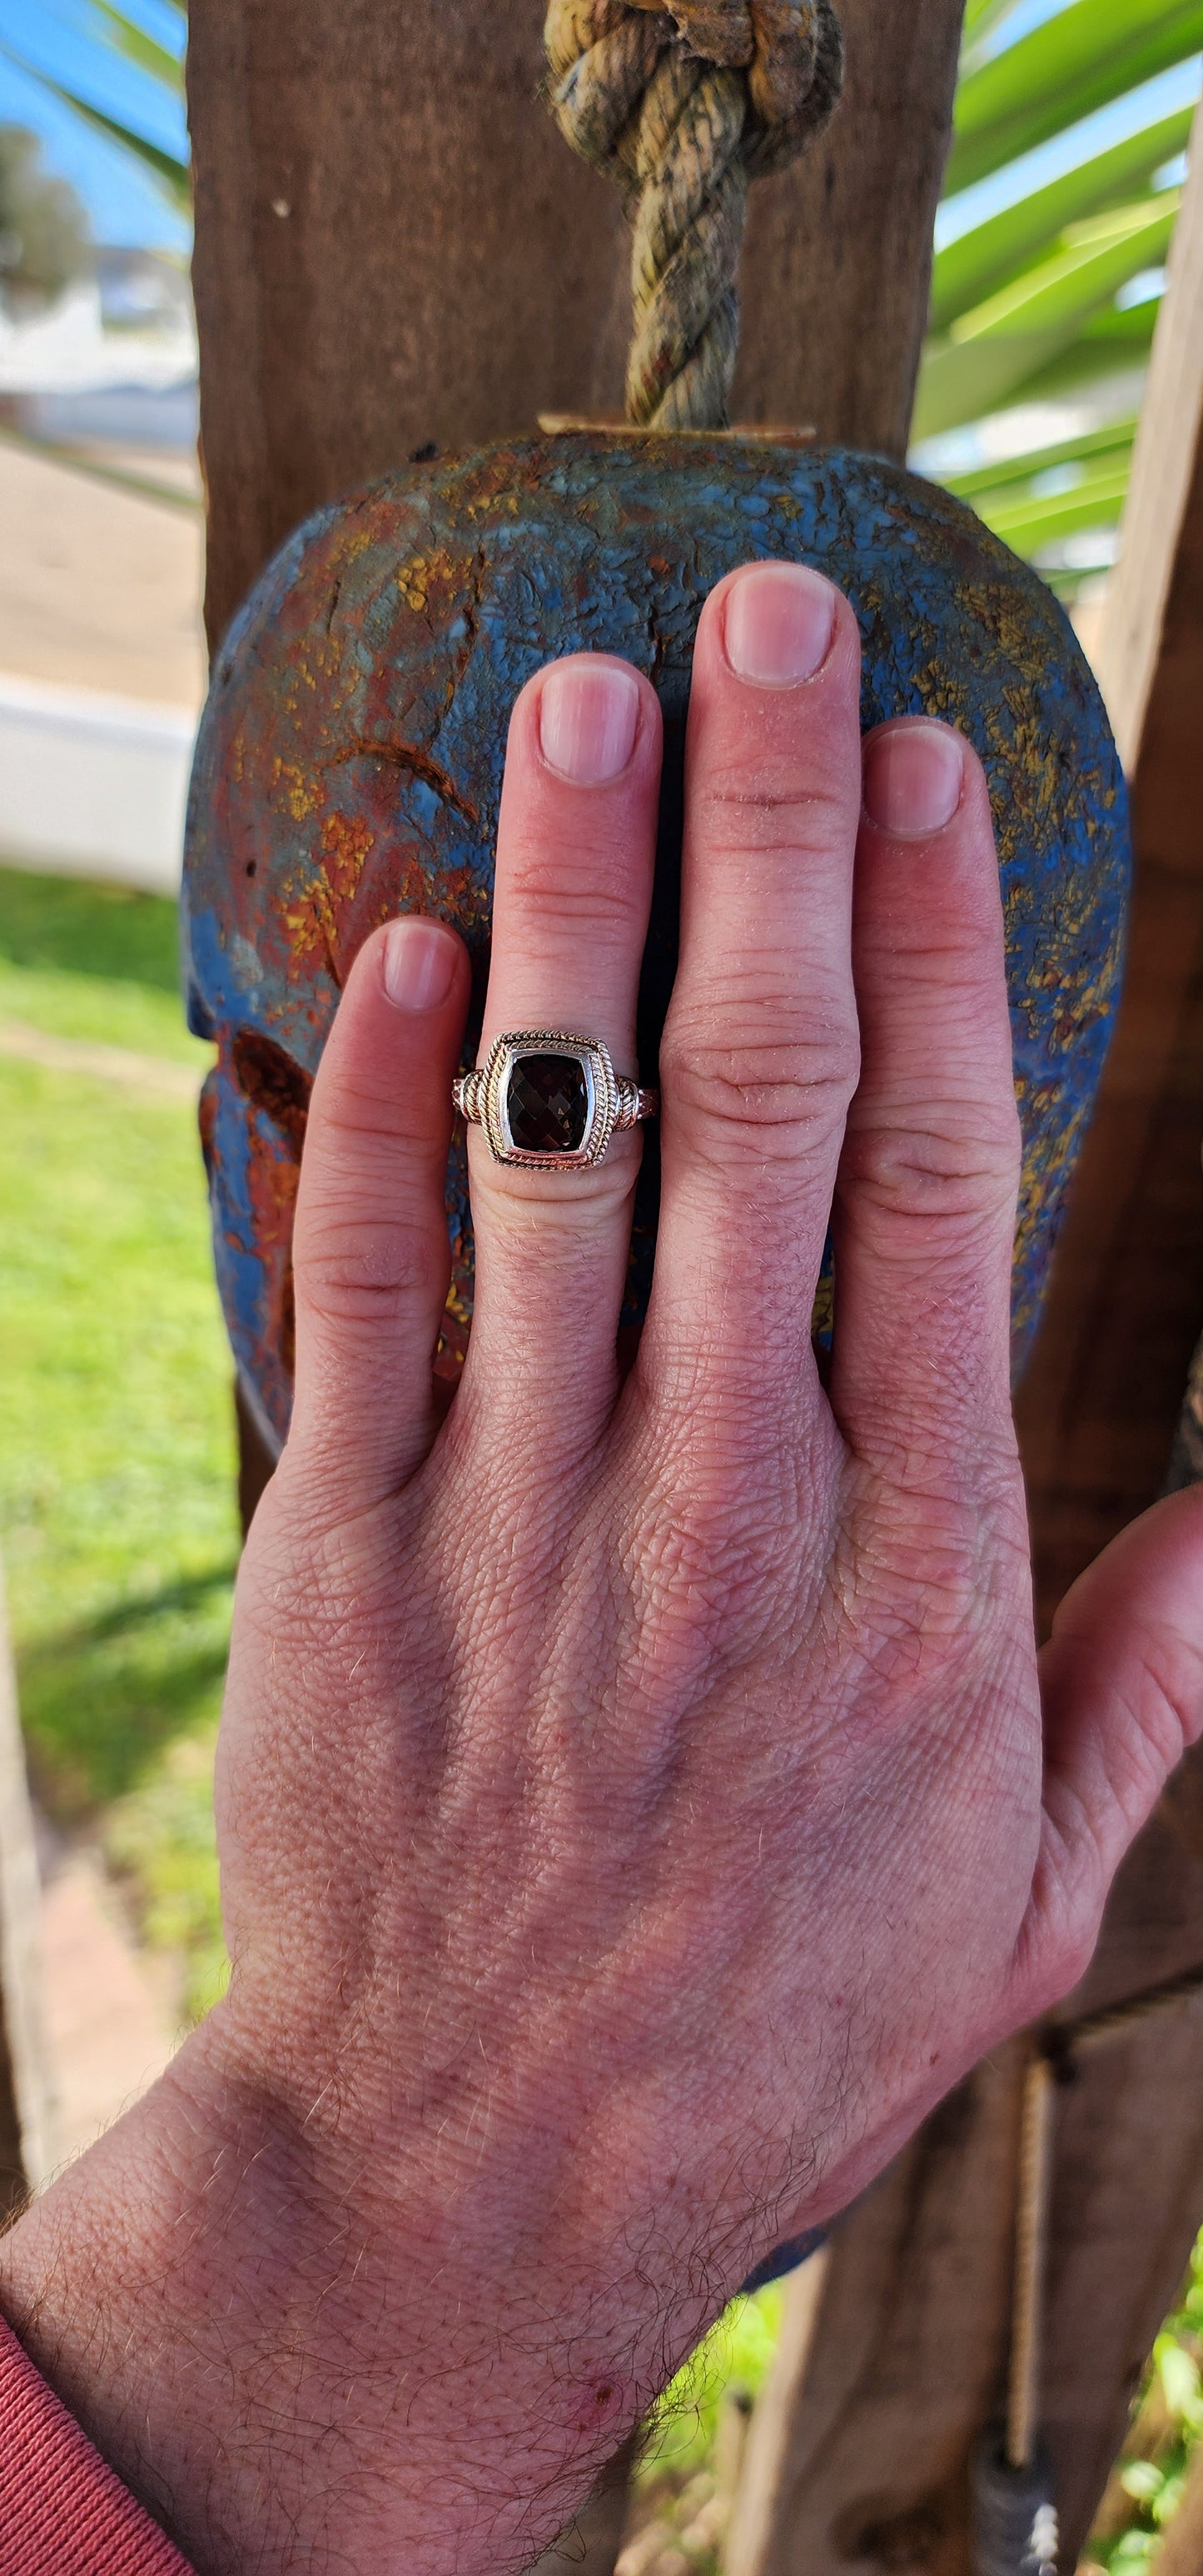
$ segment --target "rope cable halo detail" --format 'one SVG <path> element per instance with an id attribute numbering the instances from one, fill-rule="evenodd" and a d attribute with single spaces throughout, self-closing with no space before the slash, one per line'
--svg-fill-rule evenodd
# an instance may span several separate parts
<path id="1" fill-rule="evenodd" d="M 627 414 L 632 423 L 669 431 L 726 427 L 739 335 L 737 276 L 750 180 L 786 166 L 824 128 L 838 102 L 843 78 L 843 39 L 831 0 L 633 0 L 550 0 L 545 29 L 548 103 L 564 136 L 583 159 L 618 179 L 633 220 L 632 274 L 635 329 L 627 376 Z"/>

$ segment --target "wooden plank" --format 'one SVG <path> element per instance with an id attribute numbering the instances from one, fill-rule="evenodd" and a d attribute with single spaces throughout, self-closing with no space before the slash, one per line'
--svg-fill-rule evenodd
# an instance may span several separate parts
<path id="1" fill-rule="evenodd" d="M 1072 1195 L 1044 1327 L 1017 1406 L 1031 1500 L 1042 1623 L 1080 1568 L 1158 1492 L 1165 1473 L 1187 1371 L 1203 1311 L 1203 1189 L 1198 1158 L 1203 1112 L 1203 818 L 1195 780 L 1198 711 L 1203 702 L 1203 131 L 1196 119 L 1195 144 L 1157 330 L 1117 573 L 1098 645 L 1099 662 L 1132 782 L 1136 873 L 1125 998 L 1096 1114 Z"/>
<path id="2" fill-rule="evenodd" d="M 1103 2491 L 1155 2333 L 1174 2298 L 1203 2214 L 1203 1999 L 1195 1998 L 1080 2056 L 1072 2083 L 1059 2095 L 1047 2289 L 1043 2426 L 1053 2459 L 1063 2532 L 1063 2566 L 1073 2566 Z M 1116 1881 L 1097 1955 L 1083 1984 L 1055 2018 L 1065 2023 L 1203 1969 L 1203 1756 L 1196 1752 L 1181 1768 Z"/>
<path id="3" fill-rule="evenodd" d="M 786 2282 L 779 2339 L 768 2378 L 754 2407 L 745 2440 L 740 2474 L 735 2483 L 733 2507 L 725 2554 L 725 2576 L 742 2576 L 742 2570 L 756 2568 L 771 2542 L 790 2460 L 793 2425 L 810 2372 L 831 2258 L 830 2244 L 820 2247 Z"/>
<path id="4" fill-rule="evenodd" d="M 622 2543 L 630 2478 L 638 2443 L 633 2436 L 611 2460 L 584 2507 L 556 2544 L 540 2558 L 528 2576 L 612 2576 Z"/>
<path id="5" fill-rule="evenodd" d="M 813 426 L 820 439 L 905 457 L 929 299 L 934 220 L 950 139 L 964 0 L 912 0 L 906 9 L 884 7 L 881 0 L 837 0 L 847 50 L 845 90 L 836 119 L 811 154 L 793 170 L 752 190 L 743 276 L 744 337 L 734 391 L 734 415 L 750 422 L 785 420 Z"/>
<path id="6" fill-rule="evenodd" d="M 969 2463 L 976 2439 L 1001 2408 L 1008 2356 L 1021 2046 L 997 2052 L 938 2112 L 835 2232 L 808 2364 L 799 2372 L 784 2346 L 768 2385 L 776 2461 L 740 2499 L 729 2576 L 881 2576 L 882 2569 L 928 2569 L 932 2576 L 970 2576 Z M 1203 2212 L 1203 1999 L 1196 1998 L 1081 2057 L 1057 2101 L 1044 2326 L 1042 2433 L 1050 2452 L 1063 2534 L 1062 2566 L 1073 2567 L 1122 2437 L 1128 2409 L 1157 2327 L 1170 2304 Z M 1068 2023 L 1203 1966 L 1203 1761 L 1186 1765 L 1118 1880 L 1103 1939 L 1087 1979 L 1055 2018 Z"/>
<path id="7" fill-rule="evenodd" d="M 1192 758 L 1203 689 L 1203 136 L 1199 129 L 1158 331 L 1117 580 L 1099 653 L 1132 778 L 1137 869 L 1127 989 L 1117 1036 L 1059 1254 L 1047 1321 L 1018 1406 L 1032 1506 L 1041 1622 L 1095 1551 L 1161 1488 L 1203 1307 L 1203 827 Z M 1006 2280 L 1014 2217 L 1006 2151 L 1015 2129 L 1011 2102 L 982 2095 L 960 2154 L 944 2168 L 931 2123 L 836 2236 L 810 2366 L 795 2390 L 781 2449 L 775 2514 L 736 2563 L 737 2576 L 840 2576 L 898 2565 L 969 2576 L 969 2458 L 1005 2369 L 1009 2328 Z M 1152 2338 L 1180 2280 L 1203 2210 L 1203 2005 L 1196 2004 L 1084 2060 L 1058 2100 L 1045 2313 L 1043 2416 L 1062 2524 L 1062 2565 L 1071 2567 L 1088 2532 Z M 1203 1966 L 1203 1756 L 1184 1765 L 1116 1884 L 1096 1960 L 1069 2012 L 1092 2011 Z M 968 2225 L 958 2260 L 940 2259 L 941 2208 L 951 2193 Z M 1177 1448 L 1179 1475 L 1192 1465 L 1191 1416 Z M 914 2263 L 909 2230 L 930 2252 Z"/>
<path id="8" fill-rule="evenodd" d="M 1170 257 L 1166 298 L 1159 319 L 1135 449 L 1118 566 L 1110 582 L 1096 653 L 1097 668 L 1125 768 L 1136 771 L 1150 717 L 1168 692 L 1191 707 L 1192 671 L 1191 625 L 1198 620 L 1199 600 L 1183 603 L 1183 546 L 1197 502 L 1200 441 L 1203 427 L 1203 109 L 1196 111 L 1184 197 Z"/>
<path id="9" fill-rule="evenodd" d="M 1164 2022 L 1159 2019 L 1099 2055 L 1058 2098 L 1054 2189 L 1051 2209 L 1042 2431 L 1052 2457 L 1065 2567 L 1074 2567 L 1121 2444 L 1154 2336 L 1175 2299 L 1203 2213 L 1203 2007 L 1197 1999 Z"/>
<path id="10" fill-rule="evenodd" d="M 0 2225 L 20 2206 L 28 2189 L 36 2189 L 48 2176 L 52 2165 L 50 2097 L 41 2003 L 40 1958 L 40 1886 L 17 1705 L 15 1674 L 8 1634 L 3 1575 L 0 1564 Z"/>
<path id="11" fill-rule="evenodd" d="M 542 0 L 348 0 L 336 11 L 297 11 L 291 0 L 193 0 L 187 74 L 196 179 L 195 289 L 200 339 L 202 431 L 210 514 L 207 618 L 215 638 L 278 542 L 305 513 L 430 441 L 457 448 L 531 428 L 542 410 L 606 415 L 619 410 L 629 315 L 626 234 L 616 189 L 575 160 L 540 103 Z M 749 418 L 814 423 L 821 435 L 902 452 L 926 307 L 932 219 L 948 142 L 962 0 L 920 0 L 903 12 L 880 0 L 842 0 L 849 66 L 845 104 L 814 157 L 756 189 L 745 266 L 745 337 L 737 399 Z"/>
<path id="12" fill-rule="evenodd" d="M 728 2554 L 728 2576 L 868 2576 L 871 2570 L 924 2568 L 939 2576 L 962 2576 L 968 2565 L 967 2429 L 979 2430 L 1001 2402 L 1010 2283 L 1011 2223 L 1024 2057 L 1020 2044 L 1001 2049 L 947 2100 L 835 2232 L 808 2364 L 794 2382 L 791 2405 L 781 2405 L 779 2380 L 794 2377 L 792 2358 L 784 2344 L 767 2391 L 777 2446 L 776 2475 L 741 2487 Z"/>

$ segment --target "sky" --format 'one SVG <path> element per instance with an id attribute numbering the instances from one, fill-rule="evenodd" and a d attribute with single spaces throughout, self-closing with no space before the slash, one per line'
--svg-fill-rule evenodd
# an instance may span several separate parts
<path id="1" fill-rule="evenodd" d="M 153 140 L 183 149 L 186 135 L 182 104 L 169 98 L 160 84 L 120 58 L 103 40 L 92 0 L 0 0 L 0 120 L 31 125 L 42 137 L 47 165 L 72 182 L 85 201 L 98 242 L 188 250 L 188 227 L 150 178 L 115 146 L 85 128 L 69 110 L 4 54 L 5 40 L 106 110 L 137 123 Z M 1193 101 L 1200 89 L 1200 64 L 1197 58 L 1155 80 L 946 204 L 937 225 L 940 244 L 1137 127 Z M 123 0 L 127 11 L 161 42 L 178 50 L 180 20 L 168 0 Z M 998 32 L 997 44 L 1009 44 L 1067 4 L 1067 0 L 1020 0 Z"/>
<path id="2" fill-rule="evenodd" d="M 190 229 L 149 175 L 121 150 L 92 131 L 4 53 L 5 43 L 75 88 L 97 106 L 138 126 L 150 139 L 169 148 L 186 148 L 183 105 L 169 97 L 161 84 L 120 57 L 97 32 L 101 23 L 87 0 L 0 0 L 0 121 L 31 126 L 43 139 L 45 165 L 72 183 L 88 209 L 95 239 L 104 244 L 188 251 Z M 179 13 L 162 0 L 122 0 L 127 13 L 172 51 L 179 49 Z"/>

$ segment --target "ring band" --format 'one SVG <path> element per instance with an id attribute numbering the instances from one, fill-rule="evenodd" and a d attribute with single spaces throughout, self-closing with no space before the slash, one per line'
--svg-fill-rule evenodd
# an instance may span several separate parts
<path id="1" fill-rule="evenodd" d="M 481 1126 L 494 1161 L 515 1166 L 561 1171 L 597 1165 L 606 1153 L 613 1135 L 658 1115 L 659 1093 L 615 1072 L 608 1047 L 600 1040 L 560 1030 L 505 1032 L 495 1041 L 485 1064 L 458 1076 L 453 1086 L 454 1108 L 467 1122 Z"/>

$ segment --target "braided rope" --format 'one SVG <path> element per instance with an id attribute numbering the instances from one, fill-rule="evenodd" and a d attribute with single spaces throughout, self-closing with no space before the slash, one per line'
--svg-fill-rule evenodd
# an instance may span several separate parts
<path id="1" fill-rule="evenodd" d="M 620 181 L 633 217 L 632 273 L 635 331 L 627 375 L 627 413 L 632 422 L 665 430 L 725 427 L 740 333 L 736 283 L 749 180 L 785 166 L 826 124 L 839 98 L 843 72 L 842 42 L 832 0 L 618 0 L 550 0 L 545 32 L 549 104 L 566 139 L 583 158 Z"/>

